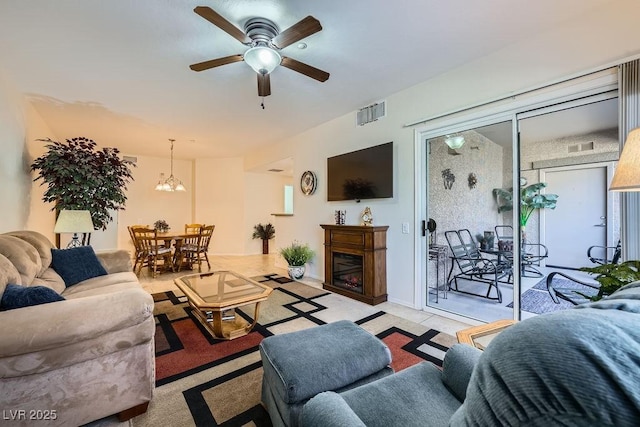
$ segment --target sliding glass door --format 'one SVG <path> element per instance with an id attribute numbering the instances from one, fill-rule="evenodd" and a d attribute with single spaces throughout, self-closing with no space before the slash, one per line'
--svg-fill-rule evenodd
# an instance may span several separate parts
<path id="1" fill-rule="evenodd" d="M 517 274 L 512 271 L 512 250 L 507 241 L 498 240 L 496 230 L 501 231 L 513 228 L 513 208 L 499 211 L 494 194 L 499 191 L 509 192 L 513 185 L 514 173 L 513 124 L 511 119 L 493 122 L 451 128 L 444 133 L 425 136 L 427 170 L 426 185 L 428 250 L 426 300 L 426 306 L 483 321 L 490 321 L 514 317 L 513 301 Z"/>
<path id="2" fill-rule="evenodd" d="M 423 146 L 425 167 L 422 178 L 425 219 L 424 257 L 422 298 L 424 307 L 486 322 L 502 319 L 520 319 L 566 308 L 564 304 L 556 304 L 548 295 L 546 279 L 550 272 L 560 271 L 580 279 L 590 278 L 578 268 L 592 265 L 587 252 L 594 258 L 609 258 L 620 238 L 620 206 L 618 194 L 607 191 L 619 155 L 618 108 L 615 90 L 543 108 L 503 115 L 496 118 L 465 122 L 420 134 Z"/>

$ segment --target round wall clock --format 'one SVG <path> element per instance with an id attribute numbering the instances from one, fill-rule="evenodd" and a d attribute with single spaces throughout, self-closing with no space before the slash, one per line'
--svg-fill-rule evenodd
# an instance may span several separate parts
<path id="1" fill-rule="evenodd" d="M 306 195 L 312 195 L 316 191 L 317 183 L 316 175 L 311 171 L 306 171 L 302 174 L 300 183 L 301 191 Z"/>

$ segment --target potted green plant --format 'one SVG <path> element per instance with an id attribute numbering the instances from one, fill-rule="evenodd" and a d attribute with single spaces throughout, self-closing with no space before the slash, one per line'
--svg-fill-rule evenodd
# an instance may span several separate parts
<path id="1" fill-rule="evenodd" d="M 93 140 L 83 137 L 78 137 L 62 142 L 54 141 L 49 138 L 40 140 L 46 142 L 47 152 L 34 160 L 30 167 L 31 171 L 38 171 L 34 181 L 41 179 L 48 187 L 43 196 L 43 201 L 54 203 L 52 210 L 90 210 L 95 229 L 105 230 L 111 219 L 110 210 L 123 210 L 127 199 L 125 194 L 126 184 L 133 179 L 130 168 L 136 164 L 119 157 L 119 150 L 115 148 L 96 149 L 97 144 Z M 89 244 L 90 240 L 83 234 L 83 244 Z"/>
<path id="2" fill-rule="evenodd" d="M 154 224 L 154 228 L 159 232 L 166 232 L 170 230 L 170 227 L 166 221 L 161 219 L 161 220 L 156 221 Z"/>
<path id="3" fill-rule="evenodd" d="M 313 259 L 315 252 L 310 248 L 308 244 L 301 244 L 295 241 L 290 245 L 280 249 L 280 255 L 288 262 L 288 272 L 291 279 L 296 280 L 300 279 L 304 276 L 306 269 L 305 264 Z"/>
<path id="4" fill-rule="evenodd" d="M 540 209 L 555 209 L 557 203 L 558 195 L 554 194 L 540 194 L 540 190 L 547 186 L 545 182 L 540 182 L 524 187 L 520 189 L 520 214 L 519 223 L 521 231 L 522 240 L 526 240 L 526 226 L 528 221 L 535 210 Z M 492 191 L 498 205 L 498 213 L 509 211 L 513 210 L 513 188 L 505 189 L 496 188 Z"/>
<path id="5" fill-rule="evenodd" d="M 252 236 L 253 239 L 261 239 L 263 246 L 263 254 L 269 254 L 269 248 L 268 241 L 273 238 L 274 238 L 275 234 L 275 228 L 270 222 L 265 225 L 260 223 L 254 226 L 254 230 Z"/>
<path id="6" fill-rule="evenodd" d="M 494 245 L 495 237 L 494 233 L 489 231 L 489 232 L 485 231 L 484 234 L 477 233 L 476 235 L 476 239 L 480 245 L 480 248 L 484 250 L 492 249 Z"/>
<path id="7" fill-rule="evenodd" d="M 577 292 L 575 292 L 592 301 L 597 301 L 606 296 L 610 295 L 621 287 L 640 279 L 640 261 L 635 260 L 614 264 L 605 264 L 594 267 L 584 267 L 579 270 L 596 275 L 595 280 L 599 282 L 600 286 L 598 292 L 594 297 Z"/>

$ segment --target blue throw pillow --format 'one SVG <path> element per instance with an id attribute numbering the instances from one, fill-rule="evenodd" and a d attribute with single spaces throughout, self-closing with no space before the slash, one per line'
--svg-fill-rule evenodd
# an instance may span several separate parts
<path id="1" fill-rule="evenodd" d="M 108 274 L 100 262 L 91 246 L 81 246 L 81 247 L 66 249 L 52 249 L 52 268 L 63 278 L 66 288 L 88 279 Z"/>
<path id="2" fill-rule="evenodd" d="M 60 295 L 53 289 L 43 286 L 37 286 L 27 287 L 8 283 L 0 301 L 0 311 L 8 310 L 48 303 L 65 300 L 65 298 Z"/>

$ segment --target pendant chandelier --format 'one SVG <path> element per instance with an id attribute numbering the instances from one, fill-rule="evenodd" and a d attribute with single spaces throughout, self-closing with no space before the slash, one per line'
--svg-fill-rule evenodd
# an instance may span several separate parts
<path id="1" fill-rule="evenodd" d="M 164 177 L 164 173 L 161 173 L 159 181 L 154 190 L 161 191 L 165 191 L 169 192 L 178 191 L 186 191 L 186 189 L 181 181 L 175 178 L 173 174 L 173 157 L 174 139 L 169 139 L 171 148 L 171 157 L 170 176 L 165 181 Z"/>

